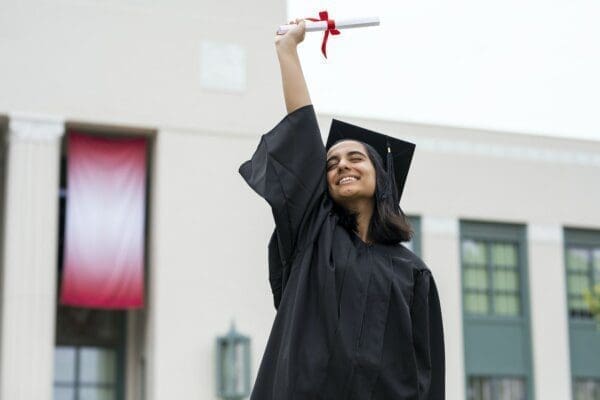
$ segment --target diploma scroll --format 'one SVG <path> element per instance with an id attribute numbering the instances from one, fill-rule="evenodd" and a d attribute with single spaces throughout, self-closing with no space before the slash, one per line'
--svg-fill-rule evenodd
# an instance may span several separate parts
<path id="1" fill-rule="evenodd" d="M 366 18 L 361 18 L 345 19 L 335 20 L 335 29 L 341 29 L 358 28 L 374 26 L 380 26 L 380 21 L 378 17 L 368 17 Z M 307 32 L 311 32 L 326 31 L 328 28 L 328 21 L 315 21 L 317 22 L 306 21 L 305 24 Z M 289 30 L 293 28 L 297 24 L 280 25 L 276 33 L 279 35 L 283 35 Z"/>

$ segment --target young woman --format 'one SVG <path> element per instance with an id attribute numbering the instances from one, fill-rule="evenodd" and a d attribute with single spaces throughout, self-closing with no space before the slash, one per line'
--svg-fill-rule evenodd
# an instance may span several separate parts
<path id="1" fill-rule="evenodd" d="M 271 205 L 276 227 L 269 245 L 269 274 L 277 313 L 252 394 L 251 400 L 384 400 L 443 400 L 445 396 L 445 363 L 442 319 L 437 289 L 430 270 L 418 257 L 400 243 L 411 238 L 410 226 L 398 204 L 403 179 L 395 179 L 389 154 L 386 172 L 380 150 L 373 145 L 384 136 L 366 131 L 349 137 L 365 137 L 364 141 L 337 139 L 357 126 L 338 124 L 336 134 L 331 133 L 326 148 L 323 144 L 296 50 L 305 33 L 304 21 L 296 20 L 297 27 L 275 39 L 288 115 L 262 138 L 252 158 L 240 167 L 240 173 L 249 185 Z"/>

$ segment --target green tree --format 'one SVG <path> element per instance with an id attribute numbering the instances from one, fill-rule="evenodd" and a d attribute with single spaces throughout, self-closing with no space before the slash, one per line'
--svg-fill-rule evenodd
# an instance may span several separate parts
<path id="1" fill-rule="evenodd" d="M 585 289 L 583 294 L 584 299 L 587 304 L 590 311 L 593 315 L 597 323 L 598 330 L 600 330 L 600 284 L 596 284 L 593 289 L 594 290 Z"/>

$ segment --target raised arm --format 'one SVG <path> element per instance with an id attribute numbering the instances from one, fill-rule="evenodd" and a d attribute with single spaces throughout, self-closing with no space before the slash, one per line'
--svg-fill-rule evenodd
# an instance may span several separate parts
<path id="1" fill-rule="evenodd" d="M 304 106 L 311 104 L 309 93 L 303 73 L 297 51 L 297 45 L 304 40 L 305 32 L 305 22 L 299 18 L 289 23 L 295 23 L 298 25 L 283 35 L 277 35 L 275 41 L 278 59 L 280 66 L 283 90 L 286 107 L 288 114 Z"/>
<path id="2" fill-rule="evenodd" d="M 301 235 L 303 227 L 315 222 L 314 218 L 318 215 L 315 211 L 327 189 L 325 178 L 325 150 L 315 113 L 313 109 L 297 52 L 297 45 L 303 41 L 305 32 L 304 22 L 298 19 L 295 27 L 283 35 L 278 35 L 275 40 L 276 48 L 281 70 L 284 97 L 288 114 L 270 131 L 261 136 L 261 140 L 251 159 L 241 165 L 239 171 L 250 187 L 268 202 L 272 209 L 276 227 L 269 244 L 269 279 L 273 293 L 276 309 L 282 299 L 296 251 L 302 240 L 310 240 L 310 235 Z"/>

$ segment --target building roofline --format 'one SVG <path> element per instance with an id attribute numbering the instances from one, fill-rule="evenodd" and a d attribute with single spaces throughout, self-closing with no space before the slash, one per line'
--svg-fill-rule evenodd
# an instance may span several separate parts
<path id="1" fill-rule="evenodd" d="M 486 136 L 491 139 L 493 137 L 500 138 L 523 140 L 530 143 L 533 140 L 545 142 L 550 145 L 553 144 L 566 143 L 580 147 L 586 147 L 590 146 L 600 151 L 600 140 L 576 137 L 568 137 L 542 132 L 538 133 L 531 131 L 515 131 L 472 126 L 467 126 L 448 124 L 429 123 L 410 120 L 395 120 L 391 119 L 354 116 L 350 115 L 334 115 L 330 113 L 316 113 L 322 119 L 329 119 L 334 118 L 344 120 L 353 121 L 358 124 L 372 124 L 384 127 L 388 127 L 392 128 L 396 127 L 406 129 L 412 127 L 419 130 L 436 131 L 443 130 L 450 133 L 455 133 L 460 135 L 479 136 Z"/>

